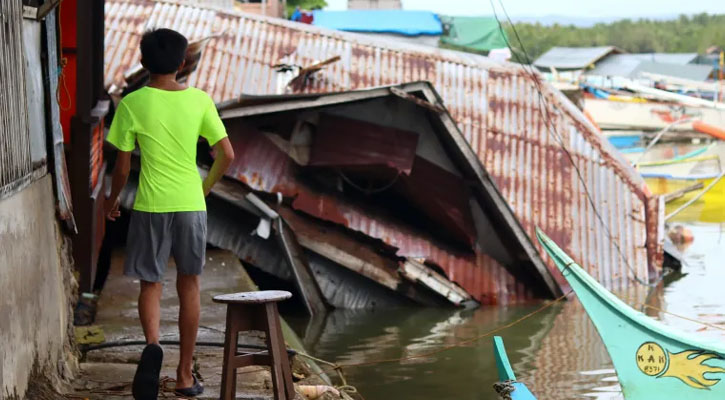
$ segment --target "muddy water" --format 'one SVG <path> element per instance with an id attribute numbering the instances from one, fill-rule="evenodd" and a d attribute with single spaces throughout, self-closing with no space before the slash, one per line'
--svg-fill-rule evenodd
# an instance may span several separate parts
<path id="1" fill-rule="evenodd" d="M 347 363 L 356 363 L 399 358 L 428 353 L 482 334 L 515 320 L 537 308 L 533 307 L 482 308 L 475 311 L 414 309 L 367 312 L 335 311 L 325 319 L 298 325 L 308 350 L 321 358 Z M 504 337 L 515 371 L 541 400 L 582 399 L 623 399 L 611 362 L 594 328 L 576 299 L 572 298 L 500 333 Z M 349 368 L 345 370 L 350 383 L 354 384 L 368 400 L 399 399 L 497 399 L 491 387 L 497 376 L 493 360 L 491 338 L 485 338 L 478 342 L 439 353 L 429 357 Z M 630 304 L 646 303 L 671 312 L 725 327 L 725 297 L 723 293 L 725 272 L 725 224 L 690 223 L 685 225 L 693 231 L 696 240 L 684 251 L 686 265 L 680 278 L 652 289 L 643 287 L 618 295 Z M 725 331 L 710 328 L 649 309 L 643 309 L 647 314 L 679 329 L 725 340 Z"/>

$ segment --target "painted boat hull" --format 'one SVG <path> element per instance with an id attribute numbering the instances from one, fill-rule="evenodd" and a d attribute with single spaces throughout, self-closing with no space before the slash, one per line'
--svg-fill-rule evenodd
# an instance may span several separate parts
<path id="1" fill-rule="evenodd" d="M 626 400 L 676 400 L 689 399 L 706 400 L 725 399 L 725 382 L 720 381 L 725 377 L 725 349 L 721 343 L 704 341 L 696 337 L 679 333 L 631 308 L 605 289 L 590 276 L 542 232 L 537 230 L 539 241 L 570 284 L 596 328 L 612 360 Z"/>
<path id="2" fill-rule="evenodd" d="M 496 335 L 493 340 L 494 344 L 494 353 L 500 382 L 514 381 L 512 384 L 514 390 L 510 394 L 512 400 L 536 400 L 536 398 L 529 390 L 524 383 L 516 382 L 516 378 L 508 358 L 502 338 Z"/>
<path id="3" fill-rule="evenodd" d="M 704 107 L 690 106 L 678 104 L 651 102 L 643 103 L 622 102 L 599 99 L 585 99 L 585 109 L 602 130 L 615 129 L 658 130 L 663 129 L 675 121 L 687 118 L 691 118 L 712 127 L 720 128 L 725 127 L 725 110 Z M 687 123 L 671 127 L 671 131 L 691 131 L 695 130 L 692 123 Z"/>

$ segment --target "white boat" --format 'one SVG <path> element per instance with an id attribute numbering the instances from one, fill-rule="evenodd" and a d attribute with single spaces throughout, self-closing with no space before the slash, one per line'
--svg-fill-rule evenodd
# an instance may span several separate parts
<path id="1" fill-rule="evenodd" d="M 725 129 L 725 110 L 721 109 L 699 106 L 693 106 L 663 102 L 629 102 L 586 98 L 584 102 L 584 109 L 602 130 L 636 130 L 653 131 L 663 129 L 675 122 L 690 118 L 692 122 L 679 124 L 670 129 L 674 131 L 696 131 L 694 124 L 698 123 Z"/>

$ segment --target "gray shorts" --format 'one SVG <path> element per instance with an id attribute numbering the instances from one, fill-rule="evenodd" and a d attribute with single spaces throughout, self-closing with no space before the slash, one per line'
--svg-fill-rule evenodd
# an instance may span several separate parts
<path id="1" fill-rule="evenodd" d="M 201 275 L 205 260 L 207 222 L 207 215 L 206 211 L 184 212 L 154 213 L 132 211 L 127 242 L 127 255 L 123 274 L 149 282 L 158 282 L 162 280 L 171 254 L 173 255 L 178 273 L 192 275 Z"/>

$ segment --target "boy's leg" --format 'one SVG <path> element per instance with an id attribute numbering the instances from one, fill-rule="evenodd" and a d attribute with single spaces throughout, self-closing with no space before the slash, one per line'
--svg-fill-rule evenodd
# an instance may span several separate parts
<path id="1" fill-rule="evenodd" d="M 199 394 L 203 391 L 202 387 L 195 383 L 192 373 L 193 356 L 195 347 L 200 316 L 200 276 L 202 272 L 205 260 L 206 240 L 206 212 L 179 212 L 174 214 L 172 233 L 173 237 L 172 252 L 177 268 L 177 288 L 180 304 L 179 319 L 180 341 L 180 359 L 177 374 L 176 388 L 191 389 L 195 394 Z"/>
<path id="2" fill-rule="evenodd" d="M 171 219 L 168 214 L 150 213 L 134 211 L 131 216 L 127 245 L 127 257 L 125 265 L 125 274 L 140 280 L 140 292 L 138 302 L 139 318 L 143 329 L 147 344 L 142 353 L 133 381 L 132 392 L 135 399 L 140 400 L 154 400 L 158 398 L 160 373 L 163 360 L 163 349 L 159 346 L 160 332 L 160 304 L 162 292 L 162 280 L 171 250 L 171 240 L 168 234 L 171 228 Z"/>
<path id="3" fill-rule="evenodd" d="M 138 309 L 140 320 L 146 340 L 147 344 L 159 344 L 160 334 L 160 304 L 162 293 L 162 284 L 159 282 L 149 282 L 141 280 L 141 288 L 138 303 Z"/>
<path id="4" fill-rule="evenodd" d="M 178 388 L 186 388 L 191 387 L 194 383 L 192 372 L 193 357 L 199 324 L 200 314 L 200 292 L 199 275 L 190 275 L 178 273 L 177 278 L 177 290 L 180 302 L 179 320 L 180 342 L 180 359 L 177 371 L 177 379 L 176 383 Z"/>

